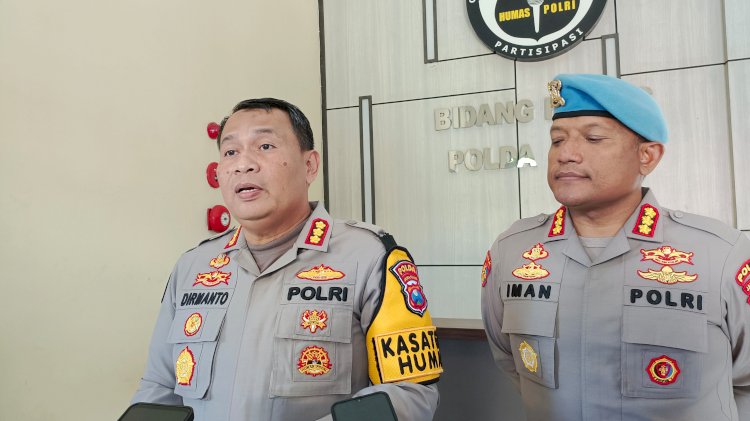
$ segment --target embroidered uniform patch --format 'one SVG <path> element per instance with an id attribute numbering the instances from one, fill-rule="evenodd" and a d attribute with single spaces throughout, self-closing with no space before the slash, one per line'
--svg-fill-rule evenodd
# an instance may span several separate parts
<path id="1" fill-rule="evenodd" d="M 742 289 L 745 294 L 748 295 L 748 304 L 750 304 L 750 259 L 746 260 L 737 272 L 735 278 L 737 283 Z"/>
<path id="2" fill-rule="evenodd" d="M 646 369 L 647 372 L 651 381 L 660 385 L 668 385 L 674 383 L 677 379 L 680 373 L 680 370 L 677 361 L 665 355 L 659 357 L 651 360 Z"/>
<path id="3" fill-rule="evenodd" d="M 229 241 L 225 246 L 224 249 L 227 249 L 234 246 L 237 242 L 239 238 L 240 230 L 241 232 L 241 227 L 238 227 L 235 231 L 235 232 Z"/>
<path id="4" fill-rule="evenodd" d="M 303 271 L 296 274 L 296 278 L 314 281 L 325 281 L 342 279 L 346 274 L 323 264 Z"/>
<path id="5" fill-rule="evenodd" d="M 492 262 L 490 254 L 488 250 L 482 269 L 481 276 L 482 281 L 481 286 L 483 287 L 486 285 L 488 277 L 490 276 L 492 266 Z"/>
<path id="6" fill-rule="evenodd" d="M 301 321 L 300 326 L 304 329 L 308 329 L 311 333 L 315 333 L 318 330 L 324 330 L 327 326 L 328 316 L 326 312 L 321 310 L 320 312 L 316 310 L 305 310 L 301 317 Z"/>
<path id="7" fill-rule="evenodd" d="M 564 206 L 558 209 L 554 215 L 552 224 L 548 233 L 548 237 L 553 237 L 563 235 L 565 232 L 565 217 L 567 212 Z"/>
<path id="8" fill-rule="evenodd" d="M 230 262 L 230 258 L 227 254 L 221 253 L 223 254 L 219 254 L 216 258 L 211 259 L 211 260 L 209 264 L 212 268 L 219 269 L 225 266 Z"/>
<path id="9" fill-rule="evenodd" d="M 427 300 L 425 296 L 421 285 L 419 279 L 416 265 L 410 261 L 406 260 L 400 260 L 389 268 L 390 271 L 402 285 L 402 292 L 405 298 L 406 307 L 412 312 L 420 316 L 422 316 L 427 308 Z"/>
<path id="10" fill-rule="evenodd" d="M 549 276 L 549 272 L 535 261 L 547 258 L 549 254 L 544 248 L 541 243 L 538 243 L 529 250 L 525 251 L 522 255 L 525 259 L 531 260 L 530 264 L 525 264 L 513 271 L 512 274 L 516 277 L 525 280 L 530 280 L 541 279 Z"/>
<path id="11" fill-rule="evenodd" d="M 643 279 L 652 280 L 665 284 L 686 283 L 695 281 L 699 275 L 690 275 L 685 271 L 677 272 L 670 266 L 684 263 L 692 265 L 692 257 L 694 253 L 679 251 L 668 245 L 664 245 L 656 249 L 648 250 L 641 249 L 640 251 L 643 256 L 642 261 L 653 261 L 663 265 L 661 269 L 657 271 L 649 269 L 645 272 L 637 270 L 638 275 Z"/>
<path id="12" fill-rule="evenodd" d="M 201 284 L 207 287 L 212 287 L 218 285 L 222 283 L 228 285 L 229 281 L 231 277 L 231 272 L 227 273 L 218 270 L 206 273 L 199 273 L 194 281 L 193 286 Z"/>
<path id="13" fill-rule="evenodd" d="M 659 213 L 656 208 L 649 204 L 644 204 L 641 208 L 632 232 L 636 234 L 648 237 L 653 237 L 654 235 L 659 217 Z"/>
<path id="14" fill-rule="evenodd" d="M 372 340 L 375 345 L 376 360 L 383 383 L 399 381 L 443 373 L 442 362 L 439 350 L 435 326 L 406 329 L 374 336 Z"/>
<path id="15" fill-rule="evenodd" d="M 318 218 L 313 220 L 308 234 L 305 243 L 311 245 L 321 245 L 324 241 L 329 228 L 329 224 L 325 219 Z"/>
<path id="16" fill-rule="evenodd" d="M 328 373 L 332 367 L 328 352 L 324 348 L 317 346 L 309 346 L 302 351 L 298 361 L 298 371 L 303 374 L 309 375 L 313 377 Z"/>
<path id="17" fill-rule="evenodd" d="M 535 351 L 532 346 L 525 341 L 522 341 L 519 347 L 519 352 L 521 360 L 525 367 L 529 372 L 536 373 L 538 369 L 538 355 Z"/>
<path id="18" fill-rule="evenodd" d="M 184 386 L 189 386 L 192 380 L 196 364 L 194 356 L 191 350 L 186 346 L 181 352 L 178 357 L 175 364 L 175 372 L 177 383 Z"/>
<path id="19" fill-rule="evenodd" d="M 203 323 L 203 319 L 200 313 L 192 313 L 186 320 L 184 326 L 184 332 L 186 336 L 194 336 L 200 329 Z"/>

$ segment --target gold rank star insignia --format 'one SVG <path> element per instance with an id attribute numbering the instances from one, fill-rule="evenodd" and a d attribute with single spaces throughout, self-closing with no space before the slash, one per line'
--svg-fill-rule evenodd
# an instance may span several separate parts
<path id="1" fill-rule="evenodd" d="M 321 245 L 324 241 L 329 228 L 329 224 L 325 219 L 317 218 L 312 222 L 310 230 L 305 241 L 306 244 L 313 245 Z"/>
<path id="2" fill-rule="evenodd" d="M 550 95 L 551 105 L 554 109 L 565 105 L 565 99 L 561 96 L 562 82 L 556 79 L 551 81 L 547 85 L 548 91 Z"/>
<path id="3" fill-rule="evenodd" d="M 639 235 L 653 238 L 659 217 L 659 213 L 656 208 L 649 204 L 644 204 L 641 209 L 632 232 Z"/>
<path id="4" fill-rule="evenodd" d="M 519 347 L 519 352 L 522 362 L 527 370 L 533 373 L 536 373 L 538 369 L 538 355 L 535 351 L 532 346 L 525 341 L 522 341 Z"/>

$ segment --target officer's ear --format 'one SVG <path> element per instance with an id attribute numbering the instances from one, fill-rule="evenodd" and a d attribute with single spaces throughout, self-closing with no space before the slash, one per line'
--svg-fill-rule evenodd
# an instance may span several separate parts
<path id="1" fill-rule="evenodd" d="M 640 165 L 639 169 L 640 173 L 644 177 L 652 172 L 656 167 L 660 161 L 664 153 L 664 146 L 662 143 L 643 140 L 639 142 L 638 149 L 638 153 Z"/>

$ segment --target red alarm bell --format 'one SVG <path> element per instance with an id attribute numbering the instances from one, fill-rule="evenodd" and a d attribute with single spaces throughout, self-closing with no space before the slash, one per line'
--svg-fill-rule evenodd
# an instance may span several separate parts
<path id="1" fill-rule="evenodd" d="M 215 232 L 220 233 L 226 231 L 229 227 L 231 221 L 231 217 L 229 212 L 226 207 L 220 205 L 216 205 L 213 207 L 208 209 L 207 216 L 208 229 Z"/>
<path id="2" fill-rule="evenodd" d="M 219 133 L 220 127 L 220 125 L 215 122 L 210 122 L 207 126 L 207 133 L 210 139 L 217 139 Z"/>
<path id="3" fill-rule="evenodd" d="M 218 189 L 219 185 L 217 173 L 218 162 L 211 162 L 206 169 L 206 173 L 207 181 L 210 186 Z"/>

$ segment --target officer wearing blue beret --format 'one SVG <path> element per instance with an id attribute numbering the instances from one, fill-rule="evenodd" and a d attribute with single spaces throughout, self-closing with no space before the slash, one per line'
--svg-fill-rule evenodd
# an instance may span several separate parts
<path id="1" fill-rule="evenodd" d="M 561 207 L 554 213 L 520 220 L 499 236 L 488 252 L 483 270 L 482 317 L 496 363 L 518 385 L 528 420 L 750 420 L 750 241 L 744 234 L 718 221 L 662 207 L 651 190 L 642 187 L 643 178 L 653 171 L 663 155 L 669 134 L 659 106 L 645 91 L 620 79 L 602 75 L 559 75 L 548 85 L 554 109 L 548 165 L 548 183 Z"/>

